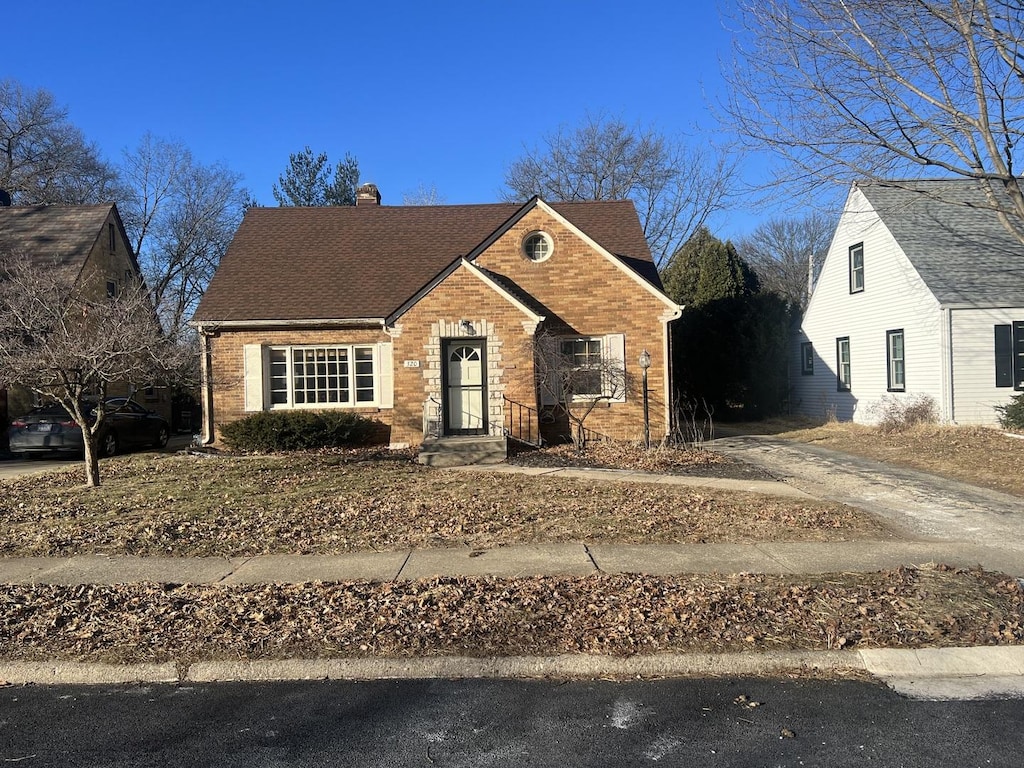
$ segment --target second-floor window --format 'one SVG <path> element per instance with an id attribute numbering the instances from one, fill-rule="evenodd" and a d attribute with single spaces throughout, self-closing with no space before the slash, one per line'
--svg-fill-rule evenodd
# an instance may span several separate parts
<path id="1" fill-rule="evenodd" d="M 850 247 L 849 252 L 849 289 L 851 294 L 864 291 L 864 249 L 863 242 Z"/>

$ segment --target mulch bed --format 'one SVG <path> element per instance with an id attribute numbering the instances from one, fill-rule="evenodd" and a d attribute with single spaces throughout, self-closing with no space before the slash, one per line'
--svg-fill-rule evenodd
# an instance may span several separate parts
<path id="1" fill-rule="evenodd" d="M 710 450 L 671 446 L 656 446 L 648 450 L 629 442 L 594 441 L 587 444 L 582 453 L 572 445 L 558 445 L 536 450 L 525 450 L 511 457 L 507 463 L 523 466 L 619 469 L 657 473 L 744 480 L 778 480 L 775 476 L 760 468 Z"/>

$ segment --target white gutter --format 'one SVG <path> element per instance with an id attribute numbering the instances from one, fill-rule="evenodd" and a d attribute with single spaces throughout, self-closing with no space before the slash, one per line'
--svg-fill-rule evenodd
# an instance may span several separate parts
<path id="1" fill-rule="evenodd" d="M 212 329 L 228 328 L 237 329 L 247 328 L 306 327 L 314 326 L 324 327 L 385 326 L 385 318 L 365 318 L 325 319 L 279 320 L 259 319 L 245 320 L 194 321 L 190 323 L 198 328 L 206 327 Z"/>
<path id="2" fill-rule="evenodd" d="M 673 398 L 673 365 L 670 323 L 678 319 L 686 305 L 676 305 L 676 309 L 663 314 L 659 318 L 663 323 L 663 352 L 665 363 L 664 390 L 665 416 L 665 438 L 670 437 L 672 432 Z"/>
<path id="3" fill-rule="evenodd" d="M 212 352 L 210 340 L 212 334 L 204 329 L 202 325 L 196 325 L 201 341 L 201 359 L 200 363 L 201 385 L 202 427 L 200 437 L 200 445 L 208 445 L 213 442 L 212 413 L 213 407 L 211 370 L 212 366 Z"/>

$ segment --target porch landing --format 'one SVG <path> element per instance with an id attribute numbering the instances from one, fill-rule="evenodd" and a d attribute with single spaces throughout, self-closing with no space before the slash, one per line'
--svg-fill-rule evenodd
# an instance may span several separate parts
<path id="1" fill-rule="evenodd" d="M 423 441 L 418 457 L 419 463 L 436 467 L 448 467 L 475 464 L 494 464 L 502 462 L 508 457 L 508 439 L 504 436 L 468 436 L 457 437 L 429 438 Z"/>

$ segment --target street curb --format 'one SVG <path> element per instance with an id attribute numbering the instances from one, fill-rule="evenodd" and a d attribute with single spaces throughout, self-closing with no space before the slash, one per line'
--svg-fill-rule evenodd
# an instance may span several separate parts
<path id="1" fill-rule="evenodd" d="M 0 662 L 0 680 L 9 684 L 85 684 L 262 682 L 298 680 L 449 679 L 609 678 L 613 679 L 712 676 L 743 676 L 764 677 L 788 674 L 841 674 L 865 671 L 865 665 L 857 651 L 781 651 L 722 654 L 659 654 L 618 657 L 575 654 L 552 656 L 498 657 L 444 657 L 401 659 L 357 658 L 353 659 L 271 660 L 118 665 L 75 662 Z"/>

